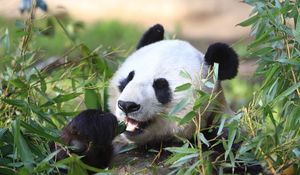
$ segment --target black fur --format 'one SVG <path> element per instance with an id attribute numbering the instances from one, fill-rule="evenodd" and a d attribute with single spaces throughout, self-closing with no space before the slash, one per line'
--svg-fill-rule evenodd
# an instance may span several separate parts
<path id="1" fill-rule="evenodd" d="M 118 87 L 120 92 L 122 92 L 128 83 L 134 78 L 135 72 L 133 71 L 131 71 L 126 78 L 120 81 L 119 83 L 120 83 Z"/>
<path id="2" fill-rule="evenodd" d="M 171 93 L 171 89 L 170 89 L 168 81 L 164 78 L 158 78 L 160 79 L 155 79 L 152 86 L 153 86 L 153 89 L 154 87 L 156 97 L 160 103 L 165 104 L 171 101 L 172 96 Z"/>
<path id="3" fill-rule="evenodd" d="M 98 110 L 93 110 L 89 109 L 82 112 L 71 121 L 62 131 L 60 136 L 62 140 L 66 145 L 70 146 L 74 146 L 74 140 L 77 143 L 76 146 L 80 147 L 76 150 L 69 149 L 69 152 L 84 156 L 81 160 L 85 163 L 91 166 L 99 168 L 104 168 L 108 167 L 111 160 L 113 154 L 113 150 L 112 141 L 116 135 L 117 123 L 117 119 L 113 114 L 109 113 L 105 113 Z M 68 156 L 67 151 L 63 150 L 57 155 L 57 160 L 62 160 Z"/>
<path id="4" fill-rule="evenodd" d="M 226 44 L 222 43 L 217 43 L 210 45 L 205 55 L 205 60 L 207 64 L 213 66 L 214 64 L 215 63 L 219 63 L 218 78 L 220 80 L 231 79 L 235 77 L 237 75 L 239 62 L 238 61 L 238 57 L 234 50 Z"/>
<path id="5" fill-rule="evenodd" d="M 136 48 L 137 50 L 140 49 L 140 48 L 153 43 L 159 41 L 163 40 L 164 38 L 164 29 L 162 25 L 158 24 L 156 24 L 147 30 L 143 35 L 138 44 Z"/>

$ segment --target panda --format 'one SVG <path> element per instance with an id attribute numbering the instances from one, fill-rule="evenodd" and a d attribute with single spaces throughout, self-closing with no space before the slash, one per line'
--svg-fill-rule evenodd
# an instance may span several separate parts
<path id="1" fill-rule="evenodd" d="M 226 101 L 222 90 L 221 81 L 234 78 L 237 74 L 239 64 L 237 55 L 233 49 L 224 43 L 216 43 L 209 46 L 205 55 L 199 51 L 186 41 L 178 40 L 164 40 L 164 29 L 162 25 L 156 24 L 147 30 L 139 41 L 135 52 L 130 55 L 119 68 L 113 76 L 109 84 L 108 92 L 109 96 L 108 103 L 109 108 L 116 116 L 119 121 L 123 121 L 126 125 L 126 131 L 121 135 L 125 140 L 130 143 L 142 144 L 174 138 L 176 136 L 184 138 L 191 139 L 195 131 L 195 124 L 191 122 L 187 124 L 179 125 L 177 122 L 166 119 L 163 115 L 168 113 L 184 98 L 188 95 L 186 91 L 175 91 L 175 88 L 186 83 L 191 83 L 193 87 L 196 87 L 208 93 L 216 93 L 219 104 L 218 107 L 221 112 L 233 115 L 234 113 L 228 105 Z M 219 64 L 218 75 L 218 79 L 215 84 L 214 88 L 208 87 L 201 80 L 208 77 L 212 79 L 210 73 L 215 62 Z M 214 113 L 208 110 L 201 118 L 201 128 L 205 128 L 209 127 L 214 119 Z M 184 116 L 194 107 L 191 101 L 185 108 L 175 114 L 180 117 Z M 183 71 L 188 73 L 191 79 L 187 79 L 179 74 Z"/>

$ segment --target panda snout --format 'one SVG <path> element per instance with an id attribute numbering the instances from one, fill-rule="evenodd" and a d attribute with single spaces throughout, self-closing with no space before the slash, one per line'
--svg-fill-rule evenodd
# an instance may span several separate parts
<path id="1" fill-rule="evenodd" d="M 140 109 L 140 105 L 135 103 L 136 102 L 126 101 L 119 100 L 118 102 L 118 106 L 121 110 L 127 114 L 130 113 L 137 111 Z"/>

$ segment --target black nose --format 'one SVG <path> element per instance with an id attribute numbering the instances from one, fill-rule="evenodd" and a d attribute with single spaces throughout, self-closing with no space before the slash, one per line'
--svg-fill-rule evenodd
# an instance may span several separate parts
<path id="1" fill-rule="evenodd" d="M 123 101 L 119 100 L 118 102 L 118 106 L 121 110 L 127 114 L 138 110 L 140 109 L 140 105 L 133 102 L 127 101 Z"/>

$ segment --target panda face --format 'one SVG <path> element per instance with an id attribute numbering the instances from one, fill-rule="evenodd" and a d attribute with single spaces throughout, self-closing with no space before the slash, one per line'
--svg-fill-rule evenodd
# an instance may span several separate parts
<path id="1" fill-rule="evenodd" d="M 126 130 L 131 135 L 135 135 L 140 134 L 144 130 L 153 122 L 155 116 L 163 112 L 166 105 L 171 101 L 172 97 L 172 91 L 170 88 L 168 80 L 165 78 L 157 78 L 152 81 L 144 81 L 144 79 L 134 79 L 134 71 L 131 71 L 126 78 L 121 80 L 118 87 L 120 93 L 121 93 L 117 101 L 116 108 L 116 112 L 120 118 L 124 119 L 127 126 Z"/>
<path id="2" fill-rule="evenodd" d="M 180 76 L 180 71 L 186 71 L 193 77 L 200 76 L 201 68 L 207 69 L 207 66 L 203 66 L 203 55 L 186 42 L 177 40 L 164 40 L 142 47 L 127 58 L 123 64 L 115 74 L 110 83 L 109 92 L 109 106 L 112 112 L 114 112 L 118 119 L 125 122 L 127 126 L 126 131 L 126 137 L 132 140 L 147 140 L 153 137 L 163 137 L 168 133 L 170 134 L 177 129 L 174 129 L 175 124 L 170 121 L 165 121 L 161 115 L 170 112 L 170 109 L 186 96 L 186 92 L 175 92 L 176 87 L 185 83 L 191 83 L 191 81 Z"/>

